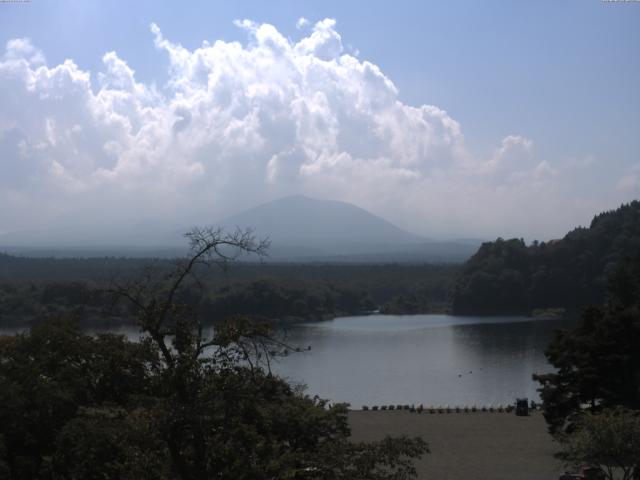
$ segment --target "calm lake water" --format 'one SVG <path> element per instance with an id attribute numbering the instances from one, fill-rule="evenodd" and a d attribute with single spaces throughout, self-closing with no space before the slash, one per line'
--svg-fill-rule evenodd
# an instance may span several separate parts
<path id="1" fill-rule="evenodd" d="M 309 393 L 334 400 L 350 402 L 354 408 L 373 404 L 477 405 L 506 404 L 521 396 L 537 399 L 536 385 L 531 374 L 551 371 L 543 353 L 557 328 L 570 326 L 571 322 L 564 320 L 534 320 L 523 317 L 456 317 L 444 315 L 372 315 L 363 317 L 344 317 L 329 321 L 296 326 L 289 331 L 288 341 L 294 345 L 311 346 L 311 351 L 293 354 L 279 361 L 274 370 L 291 381 L 305 383 Z"/>
<path id="2" fill-rule="evenodd" d="M 288 328 L 286 341 L 292 345 L 312 349 L 278 359 L 273 369 L 291 382 L 306 384 L 308 393 L 337 402 L 349 402 L 355 409 L 364 405 L 401 404 L 450 405 L 495 405 L 512 403 L 516 397 L 525 396 L 537 400 L 536 383 L 531 380 L 532 374 L 551 371 L 543 353 L 557 328 L 568 327 L 572 322 L 565 320 L 533 320 L 527 317 L 459 317 L 431 314 L 427 315 L 376 315 L 338 318 L 328 321 L 300 324 Z M 135 340 L 139 336 L 137 329 L 131 327 L 116 330 Z"/>

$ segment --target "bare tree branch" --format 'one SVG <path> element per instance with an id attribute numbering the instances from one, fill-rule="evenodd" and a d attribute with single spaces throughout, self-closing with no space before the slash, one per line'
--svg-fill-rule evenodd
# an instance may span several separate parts
<path id="1" fill-rule="evenodd" d="M 167 343 L 167 337 L 176 335 L 176 327 L 167 325 L 169 318 L 175 319 L 189 316 L 189 308 L 175 299 L 184 286 L 187 279 L 193 280 L 200 292 L 200 299 L 204 293 L 204 286 L 196 271 L 196 267 L 201 266 L 207 267 L 216 266 L 225 271 L 230 263 L 238 260 L 241 255 L 250 255 L 265 256 L 270 243 L 268 239 L 258 240 L 252 229 L 237 229 L 229 234 L 220 228 L 203 228 L 195 227 L 184 235 L 189 241 L 189 254 L 183 259 L 177 262 L 174 270 L 166 273 L 160 281 L 148 267 L 141 279 L 120 285 L 115 284 L 109 290 L 114 300 L 113 305 L 123 299 L 133 307 L 139 326 L 157 343 L 168 366 L 174 367 L 174 357 Z M 197 330 L 194 353 L 195 359 L 207 348 L 215 345 L 215 341 L 204 342 L 202 336 L 202 328 L 199 319 L 193 315 L 189 324 Z"/>

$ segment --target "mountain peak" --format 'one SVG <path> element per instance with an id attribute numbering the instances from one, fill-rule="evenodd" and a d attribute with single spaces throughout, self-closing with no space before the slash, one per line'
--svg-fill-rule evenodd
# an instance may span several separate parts
<path id="1" fill-rule="evenodd" d="M 321 243 L 325 245 L 334 243 L 397 244 L 407 244 L 425 242 L 423 238 L 405 231 L 384 219 L 350 203 L 340 201 L 315 199 L 302 195 L 291 195 L 271 201 L 222 220 L 220 224 L 226 228 L 253 228 L 258 236 L 268 236 L 275 242 L 282 244 L 303 244 L 307 245 Z"/>

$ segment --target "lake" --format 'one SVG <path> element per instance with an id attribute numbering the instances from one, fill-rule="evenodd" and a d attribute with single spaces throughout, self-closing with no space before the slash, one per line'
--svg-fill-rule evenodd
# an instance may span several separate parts
<path id="1" fill-rule="evenodd" d="M 310 352 L 295 353 L 279 361 L 274 370 L 291 381 L 305 383 L 309 393 L 337 401 L 347 401 L 354 407 L 389 404 L 462 405 L 495 405 L 512 403 L 517 396 L 538 399 L 537 385 L 531 378 L 532 374 L 551 371 L 543 352 L 552 338 L 555 329 L 570 326 L 572 322 L 565 320 L 533 320 L 527 317 L 459 317 L 432 314 L 428 315 L 378 315 L 338 318 L 328 321 L 298 325 L 288 331 L 288 342 L 304 347 L 311 346 Z"/>
<path id="2" fill-rule="evenodd" d="M 353 408 L 387 404 L 412 404 L 461 406 L 510 404 L 517 397 L 525 396 L 537 400 L 537 385 L 531 378 L 532 374 L 551 371 L 543 352 L 551 339 L 554 329 L 571 326 L 572 322 L 567 320 L 534 320 L 528 317 L 462 317 L 436 314 L 420 315 L 377 315 L 340 317 L 333 320 L 295 325 L 287 328 L 286 341 L 293 346 L 301 347 L 302 352 L 279 358 L 272 369 L 293 383 L 307 384 L 307 393 L 338 402 L 349 402 Z M 115 331 L 134 339 L 139 337 L 138 331 L 131 326 Z"/>

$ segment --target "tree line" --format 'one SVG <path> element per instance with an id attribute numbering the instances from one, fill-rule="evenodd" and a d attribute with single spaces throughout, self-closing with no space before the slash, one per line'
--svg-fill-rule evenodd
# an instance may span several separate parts
<path id="1" fill-rule="evenodd" d="M 588 228 L 576 228 L 561 239 L 544 242 L 535 241 L 527 246 L 522 239 L 501 239 L 483 244 L 475 255 L 464 264 L 452 290 L 452 311 L 456 314 L 528 314 L 536 309 L 555 308 L 559 307 L 576 311 L 589 304 L 596 305 L 604 302 L 607 276 L 626 256 L 634 256 L 640 253 L 640 201 L 634 201 L 615 210 L 596 215 Z"/>
<path id="2" fill-rule="evenodd" d="M 235 263 L 233 268 L 222 271 L 196 269 L 199 281 L 190 283 L 182 289 L 183 301 L 196 303 L 202 316 L 209 323 L 219 322 L 232 313 L 263 316 L 272 319 L 318 320 L 343 315 L 363 314 L 378 309 L 387 313 L 426 313 L 447 308 L 450 286 L 458 265 L 403 265 L 275 264 Z M 133 322 L 132 312 L 123 306 L 113 307 L 108 290 L 113 282 L 144 276 L 151 270 L 156 275 L 168 275 L 176 262 L 165 259 L 147 260 L 147 265 L 140 259 L 38 259 L 0 255 L 0 325 L 11 326 L 27 325 L 39 318 L 60 315 L 76 315 L 84 326 L 113 326 Z"/>
<path id="3" fill-rule="evenodd" d="M 640 480 L 640 256 L 623 259 L 609 274 L 606 298 L 602 305 L 587 307 L 574 329 L 558 331 L 545 353 L 550 364 L 555 368 L 555 372 L 533 376 L 539 383 L 544 415 L 550 431 L 562 444 L 560 457 L 569 463 L 594 465 L 608 479 Z"/>

